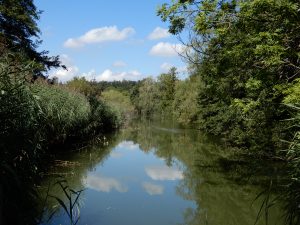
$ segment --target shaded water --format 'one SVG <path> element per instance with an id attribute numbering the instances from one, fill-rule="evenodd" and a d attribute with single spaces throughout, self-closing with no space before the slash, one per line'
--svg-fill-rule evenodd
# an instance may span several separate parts
<path id="1" fill-rule="evenodd" d="M 221 147 L 216 140 L 211 140 L 194 129 L 181 129 L 171 124 L 140 122 L 116 133 L 104 141 L 104 145 L 94 145 L 89 148 L 60 157 L 74 163 L 70 166 L 59 165 L 49 170 L 49 174 L 63 174 L 68 182 L 69 186 L 76 190 L 85 189 L 81 197 L 80 220 L 78 224 L 98 225 L 165 225 L 169 224 L 212 225 L 254 225 L 264 197 L 254 201 L 257 196 L 269 186 L 271 180 L 276 183 L 277 178 L 272 174 L 276 174 L 277 167 L 265 165 L 263 170 L 254 172 L 252 166 L 237 164 L 226 159 L 229 151 Z M 50 184 L 50 194 L 54 195 L 67 202 L 62 190 L 57 185 L 53 185 L 58 178 L 53 175 L 46 177 L 40 190 L 44 194 Z M 282 224 L 280 219 L 281 213 L 279 206 L 274 205 L 268 212 L 269 224 Z M 61 208 L 59 213 L 55 214 L 47 224 L 70 224 L 68 217 Z M 46 206 L 50 209 L 58 202 L 50 198 Z M 265 224 L 265 217 L 261 216 L 257 224 Z M 45 213 L 44 220 L 50 215 Z"/>

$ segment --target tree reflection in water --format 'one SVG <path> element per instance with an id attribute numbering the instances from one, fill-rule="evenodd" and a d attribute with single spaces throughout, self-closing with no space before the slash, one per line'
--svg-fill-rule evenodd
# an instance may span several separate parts
<path id="1" fill-rule="evenodd" d="M 110 156 L 111 150 L 121 143 L 141 150 L 147 153 L 151 152 L 165 161 L 165 167 L 146 167 L 145 171 L 152 180 L 171 179 L 179 180 L 175 192 L 184 199 L 195 202 L 196 208 L 186 208 L 183 213 L 184 224 L 193 225 L 216 225 L 225 224 L 232 225 L 236 224 L 253 225 L 267 196 L 270 204 L 276 198 L 276 204 L 269 208 L 269 204 L 263 210 L 256 224 L 285 224 L 285 218 L 293 218 L 294 223 L 288 224 L 298 224 L 299 207 L 297 195 L 299 189 L 291 186 L 290 192 L 286 189 L 284 177 L 285 170 L 281 164 L 261 161 L 239 156 L 233 156 L 232 151 L 223 146 L 219 141 L 209 137 L 193 129 L 181 129 L 173 125 L 141 121 L 134 123 L 125 129 L 118 132 L 108 139 L 109 146 L 99 146 L 95 145 L 71 156 L 71 160 L 80 162 L 80 166 L 67 169 L 73 172 L 73 176 L 69 177 L 69 182 L 73 189 L 82 189 L 87 182 L 86 175 Z M 117 181 L 110 178 L 101 176 L 88 182 L 94 188 L 114 189 L 123 192 L 128 189 Z M 150 195 L 162 195 L 165 191 L 163 186 L 149 182 L 142 182 L 142 188 Z M 99 179 L 107 181 L 111 186 L 104 186 L 97 183 Z M 171 171 L 169 167 L 176 164 L 180 171 Z M 271 193 L 264 193 L 270 186 L 272 181 Z M 114 152 L 111 157 L 122 157 Z M 70 156 L 65 157 L 70 161 Z"/>

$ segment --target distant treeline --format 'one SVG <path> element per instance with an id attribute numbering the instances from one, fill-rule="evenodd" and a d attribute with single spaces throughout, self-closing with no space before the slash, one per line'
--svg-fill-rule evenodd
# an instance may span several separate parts
<path id="1" fill-rule="evenodd" d="M 113 88 L 120 91 L 127 91 L 132 89 L 137 85 L 138 81 L 135 81 L 124 80 L 120 81 L 101 81 L 97 82 L 97 86 L 98 86 L 100 90 L 104 91 L 104 90 L 109 88 Z"/>
<path id="2" fill-rule="evenodd" d="M 149 118 L 153 117 L 166 118 L 172 117 L 180 123 L 185 124 L 191 124 L 197 121 L 197 117 L 199 110 L 197 100 L 199 92 L 199 80 L 197 77 L 193 76 L 185 80 L 179 80 L 176 68 L 171 68 L 169 72 L 161 74 L 157 79 L 147 78 L 139 82 L 131 91 L 131 95 L 130 96 L 135 109 L 138 114 L 143 117 Z"/>

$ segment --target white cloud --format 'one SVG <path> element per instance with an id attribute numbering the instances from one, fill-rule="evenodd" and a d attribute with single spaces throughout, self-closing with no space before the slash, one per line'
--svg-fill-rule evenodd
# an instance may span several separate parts
<path id="1" fill-rule="evenodd" d="M 84 45 L 111 41 L 119 41 L 123 40 L 127 38 L 131 35 L 135 33 L 135 30 L 131 27 L 127 27 L 122 30 L 120 30 L 115 26 L 108 26 L 110 27 L 104 26 L 106 27 L 96 28 L 91 30 L 87 32 L 83 35 L 77 38 L 70 38 L 64 43 L 64 47 L 69 48 L 76 48 L 86 46 Z"/>
<path id="2" fill-rule="evenodd" d="M 128 65 L 123 61 L 119 60 L 120 61 L 116 61 L 113 63 L 113 67 L 124 67 Z"/>
<path id="3" fill-rule="evenodd" d="M 145 168 L 147 175 L 153 179 L 154 180 L 178 180 L 183 179 L 183 174 L 180 170 L 172 168 L 165 166 L 153 166 L 151 167 L 147 167 Z"/>
<path id="4" fill-rule="evenodd" d="M 169 37 L 171 35 L 168 31 L 168 29 L 165 29 L 160 27 L 156 27 L 152 32 L 152 33 L 149 34 L 148 39 L 151 40 L 155 40 Z"/>
<path id="5" fill-rule="evenodd" d="M 92 68 L 89 72 L 83 73 L 80 74 L 80 77 L 85 77 L 86 80 L 90 81 L 96 79 L 97 74 L 95 70 L 93 69 Z"/>
<path id="6" fill-rule="evenodd" d="M 119 192 L 123 193 L 128 191 L 128 188 L 120 183 L 117 179 L 108 177 L 100 176 L 96 176 L 90 175 L 83 181 L 85 182 L 87 187 L 101 192 L 110 192 L 114 189 Z"/>
<path id="7" fill-rule="evenodd" d="M 154 184 L 148 182 L 144 182 L 143 184 L 142 182 L 142 185 L 144 189 L 148 194 L 153 195 L 159 195 L 163 194 L 164 188 L 163 186 Z"/>
<path id="8" fill-rule="evenodd" d="M 60 56 L 61 63 L 66 66 L 67 70 L 61 68 L 50 71 L 49 76 L 49 78 L 57 77 L 58 78 L 60 82 L 66 82 L 74 78 L 75 76 L 80 77 L 84 77 L 89 81 L 93 80 L 100 81 L 129 80 L 138 80 L 143 78 L 142 74 L 138 71 L 136 70 L 115 72 L 109 69 L 104 70 L 103 72 L 99 74 L 93 69 L 86 73 L 78 73 L 80 72 L 78 67 L 74 65 L 72 61 L 69 57 L 69 56 L 64 54 Z"/>
<path id="9" fill-rule="evenodd" d="M 176 56 L 180 53 L 182 53 L 184 52 L 186 48 L 184 45 L 180 44 L 173 44 L 166 42 L 160 42 L 152 47 L 150 51 L 150 55 L 156 56 L 167 57 L 172 57 Z"/>
<path id="10" fill-rule="evenodd" d="M 72 60 L 70 59 L 68 55 L 63 54 L 63 55 L 60 56 L 61 63 L 66 66 L 67 70 L 62 68 L 56 69 L 50 72 L 49 78 L 57 77 L 61 82 L 65 82 L 71 79 L 79 73 L 79 68 L 73 64 Z"/>
<path id="11" fill-rule="evenodd" d="M 126 72 L 114 72 L 109 69 L 107 69 L 100 74 L 95 77 L 96 81 L 109 81 L 120 80 L 118 81 L 125 80 L 136 80 L 141 79 L 141 75 L 142 75 L 139 71 L 135 70 L 130 71 Z"/>
<path id="12" fill-rule="evenodd" d="M 143 78 L 142 74 L 139 71 L 135 70 L 129 71 L 113 72 L 112 70 L 108 69 L 104 70 L 101 74 L 97 74 L 95 70 L 93 69 L 86 73 L 83 73 L 79 74 L 79 68 L 71 64 L 70 65 L 64 64 L 67 66 L 68 70 L 60 69 L 56 70 L 51 73 L 50 72 L 49 78 L 51 78 L 55 76 L 58 77 L 58 78 L 60 82 L 65 82 L 70 80 L 76 76 L 81 77 L 85 77 L 85 79 L 91 81 L 91 80 L 102 81 L 111 81 L 134 80 L 138 80 Z"/>
<path id="13" fill-rule="evenodd" d="M 137 144 L 135 144 L 131 141 L 124 141 L 120 143 L 117 147 L 122 148 L 124 148 L 128 150 L 135 150 L 139 149 L 139 145 Z"/>

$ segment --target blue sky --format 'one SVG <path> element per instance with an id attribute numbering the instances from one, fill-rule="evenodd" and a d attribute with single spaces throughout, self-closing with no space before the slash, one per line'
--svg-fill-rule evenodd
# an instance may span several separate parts
<path id="1" fill-rule="evenodd" d="M 171 66 L 175 66 L 179 68 L 181 78 L 185 78 L 185 64 L 177 53 L 183 50 L 183 46 L 179 42 L 176 37 L 170 35 L 167 31 L 168 24 L 163 23 L 156 14 L 157 6 L 171 0 L 157 0 L 139 1 L 135 0 L 119 1 L 112 1 L 90 0 L 83 1 L 65 0 L 42 0 L 34 2 L 39 9 L 43 11 L 40 19 L 38 25 L 42 32 L 41 37 L 43 42 L 40 48 L 44 50 L 49 50 L 51 55 L 60 55 L 63 62 L 68 68 L 68 72 L 61 69 L 50 72 L 50 76 L 58 76 L 61 81 L 66 81 L 75 76 L 84 76 L 88 79 L 105 80 L 120 80 L 124 79 L 137 80 L 149 76 L 156 76 L 163 72 L 166 72 Z"/>

